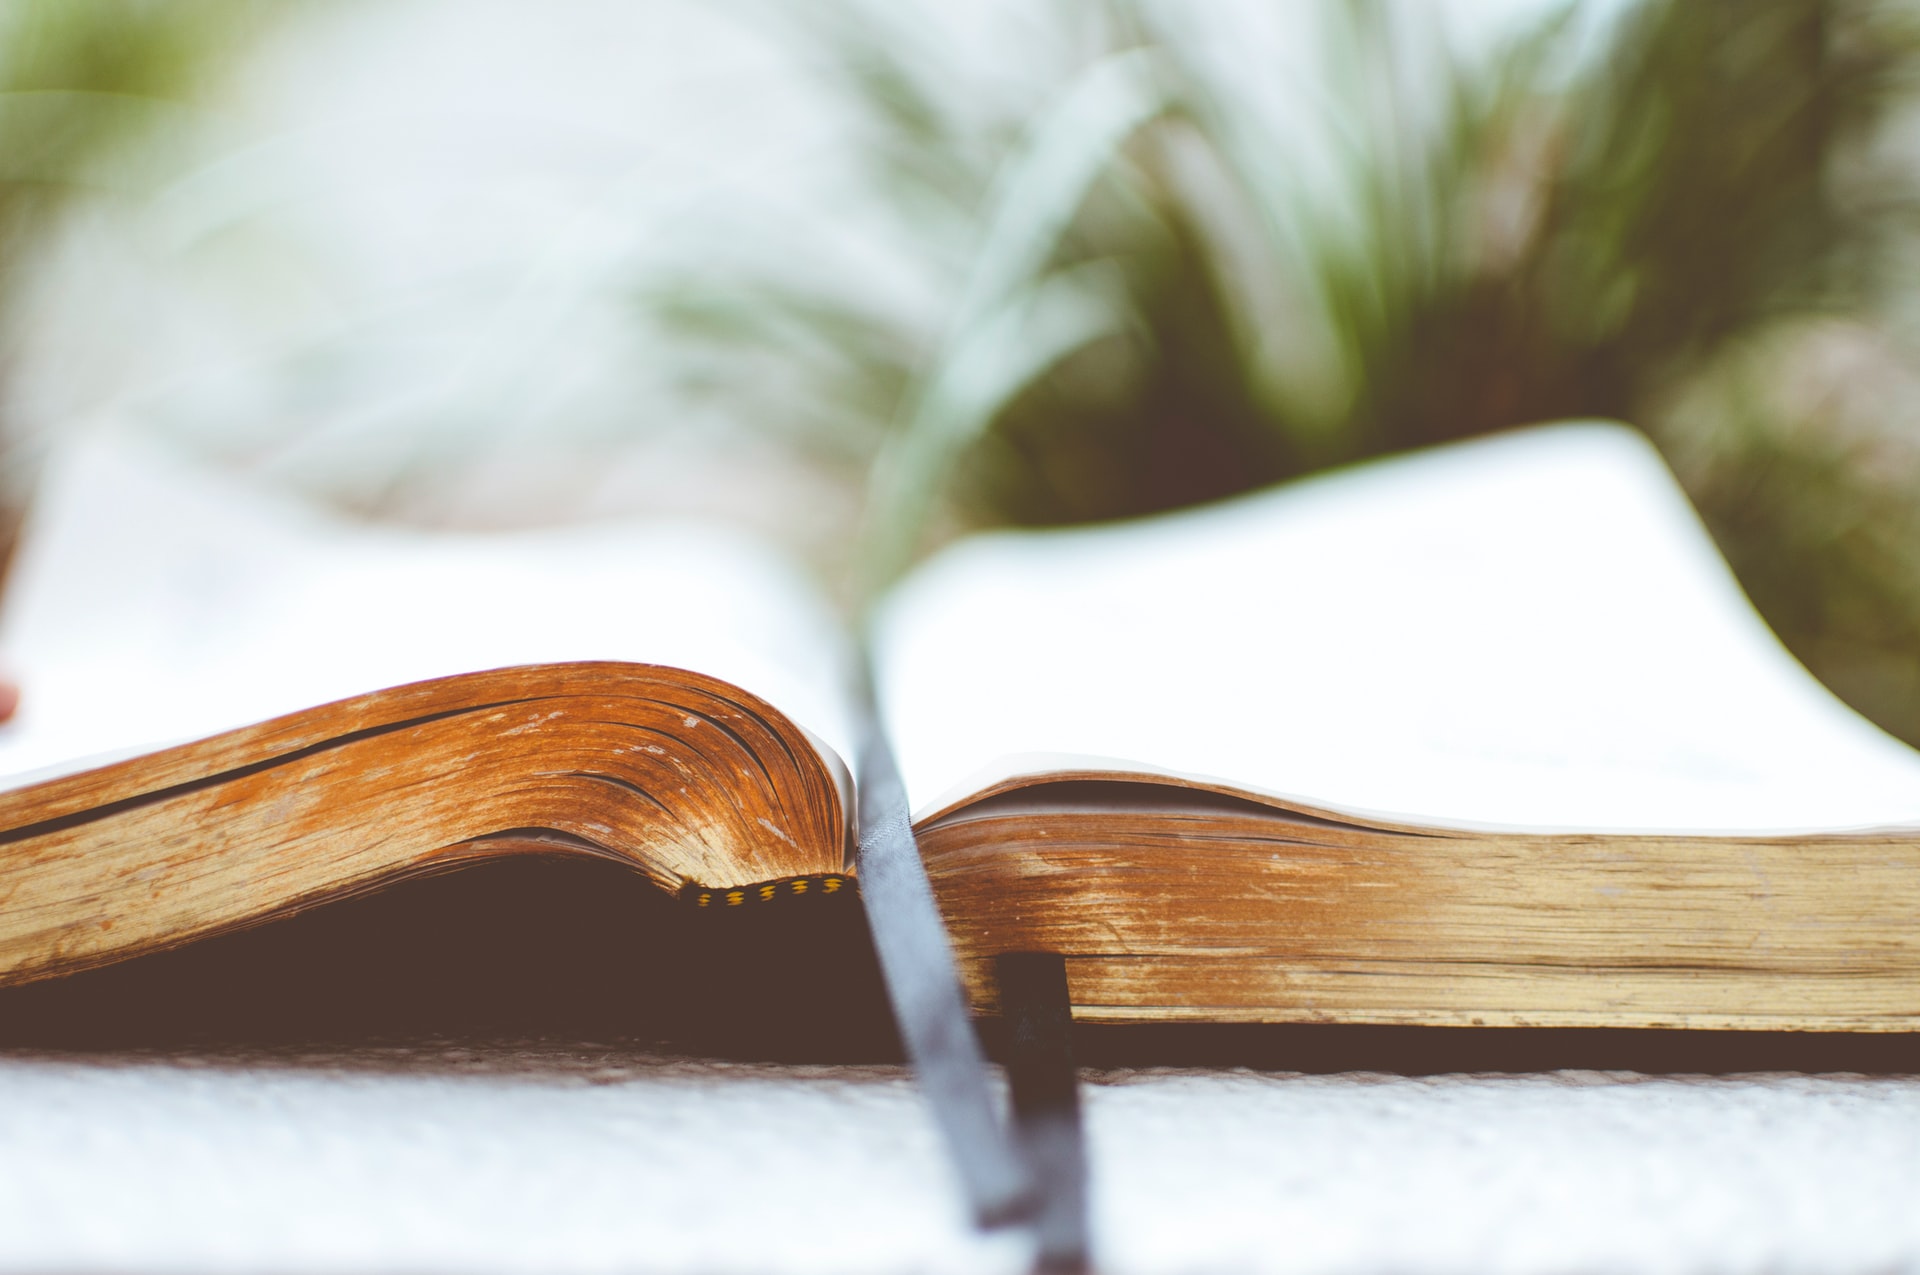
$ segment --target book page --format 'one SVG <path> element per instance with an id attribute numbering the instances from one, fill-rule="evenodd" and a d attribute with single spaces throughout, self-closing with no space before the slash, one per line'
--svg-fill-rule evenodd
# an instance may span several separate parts
<path id="1" fill-rule="evenodd" d="M 591 659 L 662 663 L 712 675 L 764 697 L 845 759 L 851 759 L 849 652 L 837 620 L 797 568 L 747 538 L 718 527 L 622 523 L 499 533 L 439 534 L 355 524 L 258 491 L 138 442 L 108 434 L 89 439 L 54 460 L 28 519 L 0 616 L 0 659 L 23 686 L 19 715 L 0 734 L 1 785 L 73 769 L 79 759 L 119 756 L 211 734 L 359 693 L 433 677 L 519 664 Z"/>
<path id="2" fill-rule="evenodd" d="M 911 576 L 882 609 L 875 632 L 881 699 L 916 813 L 924 815 L 999 776 L 1067 768 L 1165 771 L 1349 812 L 1418 823 L 1572 831 L 1779 832 L 1920 824 L 1920 756 L 1853 713 L 1794 661 L 1755 613 L 1656 452 L 1636 433 L 1615 425 L 1560 425 L 1481 440 L 1339 472 L 1190 512 L 1099 528 L 977 536 L 940 554 Z"/>

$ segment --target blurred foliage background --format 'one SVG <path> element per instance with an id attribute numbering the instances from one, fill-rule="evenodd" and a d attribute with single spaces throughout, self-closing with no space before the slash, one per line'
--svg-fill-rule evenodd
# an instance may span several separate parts
<path id="1" fill-rule="evenodd" d="M 701 389 L 744 396 L 740 411 L 870 471 L 866 586 L 880 585 L 930 542 L 964 525 L 1069 523 L 1152 513 L 1391 451 L 1562 417 L 1618 417 L 1645 428 L 1670 459 L 1758 606 L 1795 652 L 1842 695 L 1896 733 L 1920 743 L 1920 399 L 1913 342 L 1920 8 L 1877 0 L 1640 0 L 1593 20 L 1571 5 L 1519 24 L 1476 58 L 1450 47 L 1423 7 L 1354 0 L 1317 9 L 1309 91 L 1276 105 L 1258 89 L 1293 74 L 1278 43 L 1247 33 L 1251 76 L 1206 58 L 1179 17 L 1122 4 L 1056 6 L 1052 25 L 1072 35 L 1056 83 L 991 118 L 944 66 L 871 12 L 812 31 L 828 77 L 858 105 L 877 198 L 910 222 L 948 272 L 952 310 L 920 329 L 825 290 L 700 276 L 646 297 L 652 313 L 700 349 Z M 766 379 L 732 374 L 759 361 L 779 367 Z"/>
<path id="2" fill-rule="evenodd" d="M 268 5 L 254 0 L 0 0 L 0 392 L 20 362 L 21 328 L 34 320 L 30 294 L 71 225 L 107 206 L 140 201 L 195 154 L 197 102 L 214 76 L 262 30 L 270 17 Z M 9 545 L 25 481 L 17 462 L 0 475 Z M 0 421 L 0 435 L 10 435 L 11 421 Z"/>
<path id="3" fill-rule="evenodd" d="M 319 129 L 209 143 L 208 117 L 283 77 L 288 47 L 366 62 L 381 54 L 426 83 L 448 32 L 485 24 L 485 6 L 353 44 L 299 24 L 356 8 L 264 0 L 0 0 L 0 395 L 13 434 L 85 395 L 7 390 L 47 382 L 45 264 L 104 203 L 144 210 L 135 232 L 171 246 L 156 292 L 196 294 L 193 324 L 128 303 L 121 260 L 103 251 L 60 373 L 69 387 L 98 380 L 100 332 L 148 350 L 152 391 L 119 399 L 363 513 L 434 520 L 420 495 L 490 449 L 511 457 L 479 488 L 489 510 L 535 469 L 529 448 L 575 449 L 554 490 L 610 468 L 609 454 L 672 418 L 706 439 L 707 461 L 689 471 L 683 449 L 648 452 L 642 506 L 726 485 L 774 529 L 828 512 L 807 547 L 852 606 L 933 546 L 970 526 L 1071 524 L 1171 509 L 1384 453 L 1554 418 L 1613 416 L 1643 427 L 1668 457 L 1764 616 L 1817 675 L 1886 728 L 1920 743 L 1920 226 L 1920 3 L 1910 0 L 1601 0 L 1512 4 L 1469 42 L 1430 4 L 1367 0 L 1192 6 L 1084 0 L 1013 6 L 962 42 L 918 5 L 733 6 L 739 29 L 801 69 L 848 171 L 822 218 L 808 221 L 768 190 L 830 165 L 824 149 L 753 150 L 778 110 L 742 91 L 769 62 L 728 63 L 713 91 L 598 120 L 648 139 L 621 192 L 475 250 L 516 258 L 490 293 L 464 276 L 426 310 L 417 269 L 402 300 L 354 307 L 337 241 L 299 267 L 246 226 L 323 230 L 351 197 L 373 221 L 398 217 L 389 187 L 438 161 L 409 150 L 369 159 L 407 131 L 375 118 L 306 170 Z M 606 59 L 560 77 L 646 79 L 687 31 L 661 20 L 634 38 L 594 27 L 582 38 Z M 476 192 L 450 186 L 396 241 L 402 274 L 477 231 Z M 691 181 L 661 158 L 690 121 L 672 109 L 705 114 L 701 163 L 777 174 L 762 183 Z M 266 294 L 300 307 L 308 328 L 266 341 Z M 505 61 L 473 76 L 500 105 L 526 90 Z M 244 347 L 216 376 L 188 377 L 182 352 Z M 569 316 L 595 308 L 617 315 L 617 337 L 587 340 Z M 208 295 L 250 287 L 225 328 L 205 323 Z M 346 65 L 312 61 L 312 83 L 360 93 Z M 475 146 L 509 148 L 499 120 L 474 115 Z M 532 65 L 552 50 L 523 39 L 501 54 Z M 582 20 L 567 7 L 516 20 L 551 27 Z M 347 446 L 372 459 L 353 472 L 326 467 Z M 179 264 L 219 248 L 224 270 Z M 692 234 L 662 235 L 667 204 Z M 479 192 L 531 206 L 528 189 Z"/>
<path id="4" fill-rule="evenodd" d="M 143 165 L 136 148 L 169 131 L 205 77 L 239 42 L 259 12 L 244 0 L 182 0 L 164 4 L 141 0 L 9 0 L 0 6 L 0 290 L 19 279 L 52 232 L 54 219 L 77 200 L 126 191 Z"/>

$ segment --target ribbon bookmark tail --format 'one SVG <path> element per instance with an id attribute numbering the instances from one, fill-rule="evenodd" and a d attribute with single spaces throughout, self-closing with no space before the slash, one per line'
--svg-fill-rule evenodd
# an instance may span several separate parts
<path id="1" fill-rule="evenodd" d="M 915 842 L 903 780 L 869 695 L 858 769 L 858 872 L 866 913 L 897 1025 L 920 1085 L 961 1179 L 976 1222 L 985 1228 L 1023 1220 L 1033 1208 L 1034 1184 L 997 1111 L 984 1053 L 974 1030 L 946 931 Z"/>

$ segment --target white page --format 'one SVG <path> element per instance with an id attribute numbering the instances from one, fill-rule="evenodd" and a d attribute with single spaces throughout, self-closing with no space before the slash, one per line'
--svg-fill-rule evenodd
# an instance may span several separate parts
<path id="1" fill-rule="evenodd" d="M 257 491 L 127 439 L 107 433 L 56 457 L 29 518 L 0 619 L 0 658 L 23 685 L 20 713 L 0 734 L 0 783 L 21 783 L 86 759 L 200 737 L 343 697 L 436 676 L 526 663 L 594 659 L 660 663 L 704 672 L 763 696 L 845 758 L 851 757 L 847 652 L 837 621 L 797 569 L 753 542 L 715 526 L 614 524 L 495 534 L 437 534 L 357 525 Z"/>
<path id="2" fill-rule="evenodd" d="M 935 557 L 889 599 L 876 628 L 882 704 L 916 811 L 924 814 L 992 775 L 1060 766 L 1060 754 L 1105 770 L 1160 769 L 1344 810 L 1458 825 L 1574 830 L 1778 831 L 1920 824 L 1920 756 L 1847 709 L 1789 656 L 1752 609 L 1656 452 L 1636 434 L 1616 425 L 1562 425 L 1458 445 L 1341 472 L 1192 512 L 1095 529 L 977 536 Z"/>

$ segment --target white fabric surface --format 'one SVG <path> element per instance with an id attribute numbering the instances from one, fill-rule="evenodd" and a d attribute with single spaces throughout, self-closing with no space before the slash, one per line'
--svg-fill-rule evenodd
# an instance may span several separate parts
<path id="1" fill-rule="evenodd" d="M 969 1233 L 917 1096 L 900 1070 L 703 1063 L 629 1052 L 491 1048 L 290 1057 L 0 1057 L 0 1267 L 10 1270 L 1007 1271 L 1024 1267 L 1022 1242 Z M 1102 1271 L 1920 1271 L 1920 1079 L 1786 1076 L 1654 1079 L 1615 1073 L 1433 1078 L 1151 1071 L 1102 1073 L 1087 1087 L 1097 1252 Z"/>

